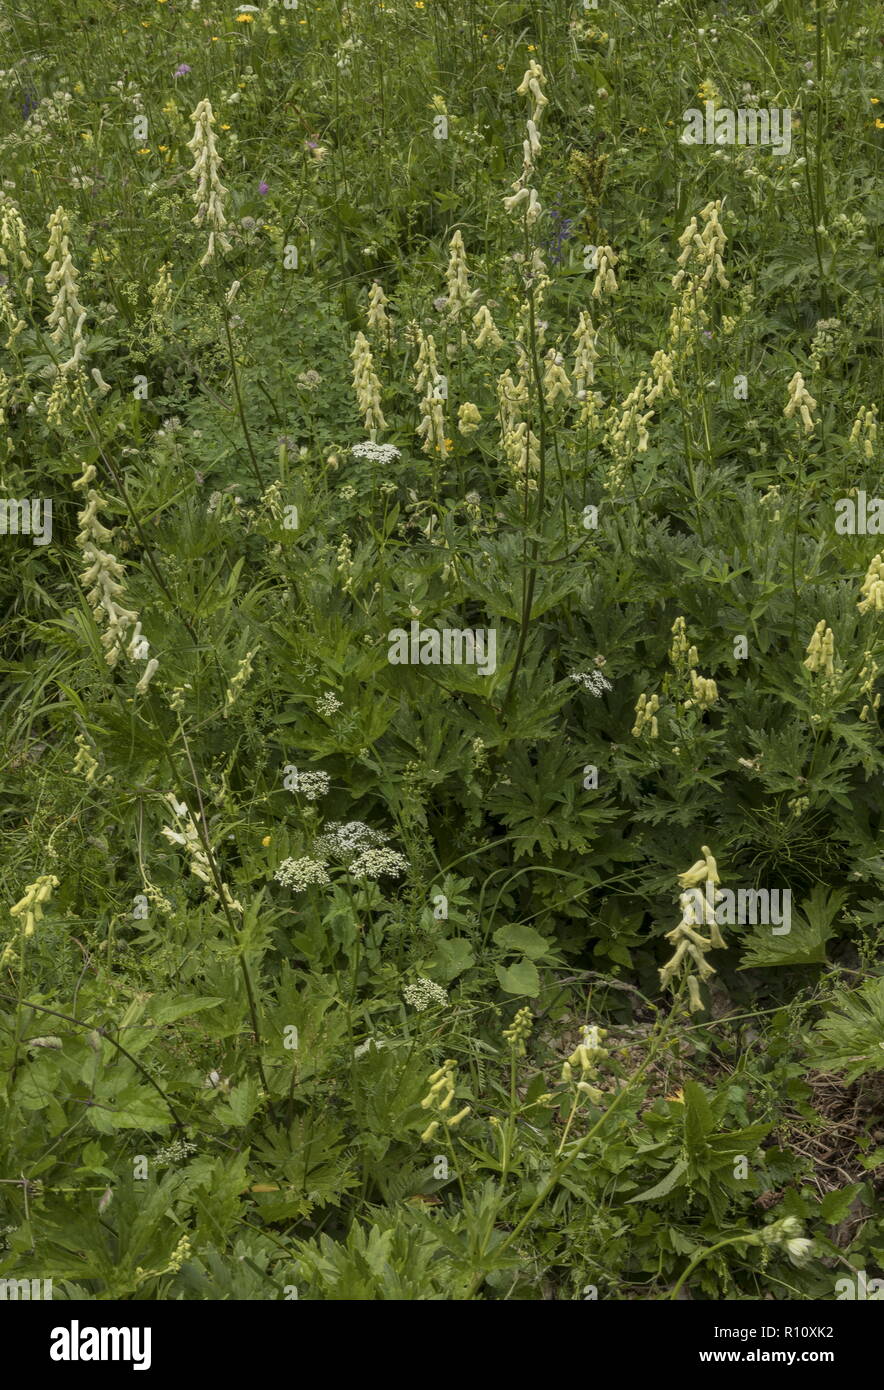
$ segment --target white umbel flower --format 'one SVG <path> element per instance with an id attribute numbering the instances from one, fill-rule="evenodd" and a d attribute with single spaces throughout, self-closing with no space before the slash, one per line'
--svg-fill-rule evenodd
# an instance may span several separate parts
<path id="1" fill-rule="evenodd" d="M 577 683 L 590 694 L 598 698 L 606 691 L 611 691 L 613 687 L 609 681 L 596 669 L 585 672 L 572 673 L 568 678 Z"/>
<path id="2" fill-rule="evenodd" d="M 296 860 L 288 858 L 281 863 L 274 876 L 277 881 L 296 892 L 300 892 L 313 885 L 327 886 L 330 882 L 325 863 L 320 860 L 306 856 Z"/>
<path id="3" fill-rule="evenodd" d="M 408 861 L 403 855 L 386 847 L 366 849 L 349 864 L 349 872 L 355 877 L 375 880 L 383 876 L 398 877 L 408 868 Z"/>
<path id="4" fill-rule="evenodd" d="M 448 1002 L 448 996 L 445 989 L 426 977 L 418 977 L 416 981 L 405 986 L 403 990 L 403 999 L 419 1012 L 423 1012 L 432 1005 L 445 1006 Z"/>

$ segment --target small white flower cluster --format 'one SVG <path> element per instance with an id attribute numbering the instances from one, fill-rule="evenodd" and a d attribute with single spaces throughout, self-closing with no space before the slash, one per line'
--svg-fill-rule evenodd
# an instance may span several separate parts
<path id="1" fill-rule="evenodd" d="M 190 1155 L 198 1151 L 198 1145 L 186 1140 L 174 1140 L 168 1145 L 157 1149 L 154 1154 L 154 1162 L 159 1165 L 178 1163 L 184 1160 Z"/>
<path id="2" fill-rule="evenodd" d="M 612 690 L 612 685 L 598 670 L 570 674 L 569 679 L 576 682 L 595 697 L 600 697 L 606 691 Z"/>
<path id="3" fill-rule="evenodd" d="M 328 794 L 330 787 L 330 778 L 328 774 L 322 771 L 308 771 L 304 772 L 298 771 L 296 789 L 300 793 L 310 802 L 316 801 L 320 797 Z"/>
<path id="4" fill-rule="evenodd" d="M 448 996 L 446 990 L 428 978 L 419 977 L 414 983 L 405 986 L 403 990 L 403 999 L 420 1013 L 434 1004 L 442 1006 L 448 1003 Z"/>
<path id="5" fill-rule="evenodd" d="M 388 848 L 376 848 L 366 850 L 350 863 L 349 872 L 356 878 L 376 879 L 385 876 L 397 877 L 408 868 L 408 861 L 403 855 Z"/>
<path id="6" fill-rule="evenodd" d="M 352 855 L 360 854 L 368 849 L 384 846 L 389 838 L 385 833 L 373 830 L 362 822 L 354 821 L 346 823 L 330 822 L 326 825 L 324 834 L 317 838 L 315 845 L 317 852 L 326 857 L 333 859 L 346 859 Z"/>
<path id="7" fill-rule="evenodd" d="M 343 707 L 343 703 L 331 692 L 325 693 L 316 700 L 316 709 L 319 714 L 325 717 L 331 717 L 339 710 Z"/>
<path id="8" fill-rule="evenodd" d="M 351 446 L 350 452 L 353 457 L 383 464 L 388 464 L 400 458 L 401 452 L 397 447 L 390 444 L 379 444 L 368 441 Z"/>
<path id="9" fill-rule="evenodd" d="M 303 857 L 297 860 L 289 858 L 281 863 L 274 876 L 277 881 L 296 892 L 301 892 L 313 884 L 323 886 L 330 884 L 324 861 Z"/>

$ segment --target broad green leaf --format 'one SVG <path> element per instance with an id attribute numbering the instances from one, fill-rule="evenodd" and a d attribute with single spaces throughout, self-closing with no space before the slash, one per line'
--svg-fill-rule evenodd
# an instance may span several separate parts
<path id="1" fill-rule="evenodd" d="M 536 966 L 526 958 L 510 967 L 506 968 L 497 965 L 494 969 L 501 987 L 506 993 L 531 997 L 536 997 L 540 991 L 540 979 Z"/>

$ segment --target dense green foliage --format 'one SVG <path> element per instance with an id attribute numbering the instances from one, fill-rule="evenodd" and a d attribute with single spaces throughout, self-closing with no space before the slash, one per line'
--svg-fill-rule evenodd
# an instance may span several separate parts
<path id="1" fill-rule="evenodd" d="M 1 533 L 0 1278 L 52 1278 L 55 1299 L 836 1299 L 836 1279 L 884 1273 L 880 1186 L 884 1148 L 880 679 L 884 662 L 884 587 L 874 526 L 836 527 L 839 498 L 869 511 L 884 488 L 874 414 L 881 360 L 880 16 L 871 1 L 600 0 L 597 9 L 550 0 L 319 0 L 239 6 L 214 0 L 48 1 L 0 13 L 0 448 L 4 499 L 52 499 L 52 538 Z M 685 889 L 713 864 L 725 889 L 792 893 L 790 929 L 727 921 L 694 956 L 700 979 L 665 971 Z M 792 148 L 682 143 L 685 110 L 789 109 Z M 391 633 L 412 626 L 497 634 L 490 665 L 390 663 Z"/>

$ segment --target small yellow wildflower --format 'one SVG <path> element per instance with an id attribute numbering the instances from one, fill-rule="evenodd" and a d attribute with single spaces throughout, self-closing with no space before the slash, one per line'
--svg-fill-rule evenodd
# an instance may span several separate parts
<path id="1" fill-rule="evenodd" d="M 253 22 L 253 17 L 248 14 L 241 14 L 236 17 L 236 23 L 247 23 L 249 24 Z"/>

